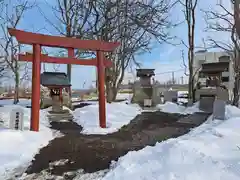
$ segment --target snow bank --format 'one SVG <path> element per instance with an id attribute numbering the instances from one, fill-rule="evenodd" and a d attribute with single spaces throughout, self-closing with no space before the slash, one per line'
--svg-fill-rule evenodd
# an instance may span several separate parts
<path id="1" fill-rule="evenodd" d="M 171 113 L 188 114 L 192 114 L 196 112 L 200 112 L 199 108 L 197 107 L 199 107 L 199 103 L 195 103 L 192 107 L 187 107 L 179 105 L 175 103 L 169 102 L 164 103 L 166 104 L 161 104 L 157 105 L 157 109 L 161 110 L 162 112 Z"/>
<path id="2" fill-rule="evenodd" d="M 87 134 L 105 134 L 112 133 L 118 131 L 122 126 L 127 124 L 139 114 L 141 113 L 141 108 L 138 106 L 134 104 L 129 104 L 129 105 L 124 102 L 120 102 L 122 103 L 116 103 L 106 104 L 106 113 L 107 119 L 106 117 L 107 128 L 100 128 L 99 125 L 99 119 L 98 108 L 99 108 L 98 104 L 89 105 L 82 108 L 76 109 L 73 113 L 74 117 L 74 121 L 76 122 L 83 127 L 83 131 L 80 133 Z"/>
<path id="3" fill-rule="evenodd" d="M 31 99 L 19 99 L 19 101 L 18 105 L 25 106 L 31 106 Z M 15 100 L 11 99 L 6 99 L 4 100 L 0 100 L 0 105 L 13 105 L 13 101 Z"/>
<path id="4" fill-rule="evenodd" d="M 240 109 L 231 106 L 227 106 L 226 117 L 229 118 L 225 121 L 215 120 L 211 121 L 210 117 L 208 122 L 195 129 L 188 134 L 175 139 L 170 139 L 162 143 L 158 143 L 153 147 L 147 147 L 139 151 L 133 151 L 120 158 L 117 163 L 113 164 L 114 167 L 102 180 L 131 180 L 134 176 L 138 179 L 147 179 L 151 180 L 155 179 L 162 180 L 201 180 L 205 179 L 218 180 L 236 180 L 240 179 L 240 130 Z"/>
<path id="5" fill-rule="evenodd" d="M 17 171 L 22 171 L 18 169 L 27 167 L 33 158 L 35 154 L 39 151 L 40 148 L 47 145 L 49 141 L 53 139 L 53 134 L 50 128 L 48 128 L 49 125 L 47 116 L 47 112 L 43 110 L 40 113 L 40 132 L 35 132 L 29 131 L 30 123 L 30 109 L 25 108 L 21 106 L 15 105 L 8 105 L 0 108 L 0 120 L 3 122 L 0 129 L 0 145 L 1 143 L 0 152 L 0 179 L 6 179 Z M 24 109 L 24 131 L 20 131 L 12 130 L 8 129 L 11 110 L 16 107 Z"/>
<path id="6" fill-rule="evenodd" d="M 117 100 L 124 99 L 130 101 L 131 101 L 132 97 L 133 97 L 133 93 L 118 93 L 116 98 Z"/>

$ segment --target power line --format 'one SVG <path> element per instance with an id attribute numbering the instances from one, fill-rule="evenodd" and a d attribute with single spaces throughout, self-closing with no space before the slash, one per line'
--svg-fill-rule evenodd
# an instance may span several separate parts
<path id="1" fill-rule="evenodd" d="M 185 69 L 178 69 L 180 70 L 171 71 L 167 71 L 163 72 L 155 73 L 155 75 L 167 74 L 172 73 L 185 71 Z"/>

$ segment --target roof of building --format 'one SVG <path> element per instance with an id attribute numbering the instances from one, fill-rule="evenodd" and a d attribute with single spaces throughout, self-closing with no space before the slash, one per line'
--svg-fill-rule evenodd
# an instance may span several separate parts
<path id="1" fill-rule="evenodd" d="M 58 72 L 43 72 L 41 75 L 41 85 L 48 87 L 52 86 L 67 87 L 71 86 L 71 84 L 70 84 L 68 76 L 67 77 L 66 73 Z"/>
<path id="2" fill-rule="evenodd" d="M 226 71 L 228 71 L 229 66 L 229 62 L 217 62 L 215 63 L 206 63 L 202 64 L 202 68 L 200 72 L 203 73 L 220 73 Z"/>

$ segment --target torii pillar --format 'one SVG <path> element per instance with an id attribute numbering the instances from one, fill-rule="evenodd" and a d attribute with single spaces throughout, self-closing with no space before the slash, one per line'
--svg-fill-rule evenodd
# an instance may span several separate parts
<path id="1" fill-rule="evenodd" d="M 74 38 L 65 37 L 61 37 L 46 35 L 36 33 L 26 32 L 21 30 L 13 29 L 9 28 L 8 30 L 10 35 L 16 37 L 17 41 L 21 44 L 27 44 L 33 46 L 33 54 L 19 54 L 19 60 L 24 61 L 32 62 L 32 99 L 31 122 L 31 131 L 39 131 L 39 121 L 40 99 L 40 80 L 41 62 L 49 63 L 66 64 L 76 64 L 81 65 L 96 66 L 98 71 L 98 78 L 99 100 L 99 123 L 101 128 L 106 128 L 105 92 L 105 86 L 104 88 L 105 80 L 105 67 L 109 67 L 112 66 L 112 62 L 104 58 L 104 52 L 111 52 L 115 50 L 120 44 L 116 42 L 107 42 L 96 40 L 82 40 Z M 54 47 L 63 48 L 68 49 L 68 57 L 53 57 L 46 55 L 41 54 L 41 46 Z M 79 59 L 74 57 L 74 49 L 79 49 L 86 50 L 95 51 L 97 55 L 97 58 L 89 59 Z"/>

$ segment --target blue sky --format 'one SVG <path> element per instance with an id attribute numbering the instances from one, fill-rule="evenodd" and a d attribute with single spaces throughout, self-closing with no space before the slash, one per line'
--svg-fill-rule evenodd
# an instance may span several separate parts
<path id="1" fill-rule="evenodd" d="M 181 50 L 184 49 L 184 45 L 175 46 L 164 44 L 166 45 L 156 45 L 153 50 L 149 53 L 143 54 L 137 57 L 137 60 L 146 68 L 156 68 L 155 73 L 157 74 L 155 78 L 161 81 L 165 81 L 171 78 L 171 73 L 162 74 L 164 72 L 173 71 L 183 69 L 183 65 L 181 57 Z M 22 29 L 29 31 L 44 33 L 57 34 L 55 30 L 46 20 L 41 14 L 37 8 L 33 8 L 24 14 L 24 17 L 17 28 Z M 81 66 L 73 66 L 72 75 L 72 84 L 73 88 L 82 88 L 85 81 L 85 88 L 89 87 L 96 78 L 96 71 L 95 67 Z M 211 34 L 204 32 L 206 26 L 201 9 L 208 9 L 213 7 L 216 2 L 215 0 L 208 1 L 204 0 L 199 0 L 199 5 L 196 14 L 197 21 L 196 28 L 196 45 L 201 46 L 202 44 L 202 38 L 205 38 Z M 184 23 L 177 28 L 170 30 L 172 34 L 181 38 L 186 41 L 187 37 L 187 31 L 186 24 Z M 54 16 L 51 9 L 46 3 L 46 0 L 37 0 L 45 14 L 54 23 L 56 23 Z M 183 11 L 182 13 L 180 7 L 176 7 L 171 13 L 173 19 L 177 21 L 183 20 Z M 175 76 L 179 81 L 181 76 L 184 76 L 184 81 L 188 81 L 184 74 L 184 71 L 175 72 Z M 127 73 L 125 78 L 125 82 L 133 79 L 132 73 Z M 53 70 L 53 65 L 49 64 L 45 66 L 48 72 Z M 66 65 L 62 65 L 59 67 L 59 71 L 66 72 Z M 220 35 L 212 34 L 214 36 L 220 39 Z M 54 1 L 47 0 L 48 3 L 53 3 Z"/>

